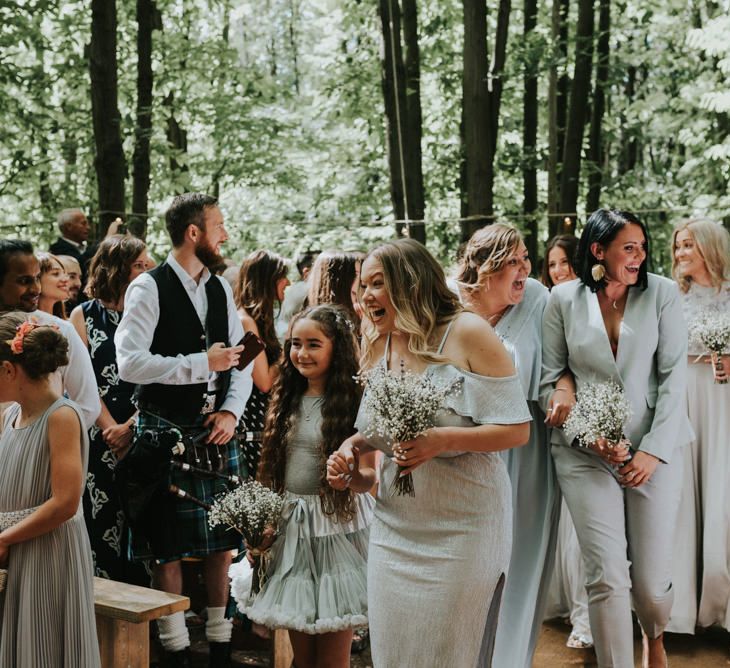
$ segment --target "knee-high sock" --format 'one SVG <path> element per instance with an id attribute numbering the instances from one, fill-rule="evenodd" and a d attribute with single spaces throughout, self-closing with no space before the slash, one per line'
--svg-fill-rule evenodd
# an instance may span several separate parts
<path id="1" fill-rule="evenodd" d="M 185 617 L 183 612 L 176 612 L 171 615 L 160 617 L 157 621 L 160 641 L 164 649 L 169 652 L 176 652 L 181 651 L 190 645 L 190 640 L 188 630 L 185 623 Z"/>
<path id="2" fill-rule="evenodd" d="M 208 607 L 208 617 L 205 629 L 208 642 L 230 642 L 232 633 L 232 623 L 230 619 L 225 618 L 225 607 Z"/>

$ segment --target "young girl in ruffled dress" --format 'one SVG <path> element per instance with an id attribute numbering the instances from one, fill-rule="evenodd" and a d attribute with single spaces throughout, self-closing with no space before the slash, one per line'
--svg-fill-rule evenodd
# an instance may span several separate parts
<path id="1" fill-rule="evenodd" d="M 0 568 L 7 570 L 5 590 L 0 593 L 0 666 L 58 668 L 74 666 L 93 668 L 100 666 L 94 611 L 91 549 L 83 517 L 81 498 L 87 465 L 88 443 L 78 406 L 55 392 L 49 383 L 49 374 L 68 363 L 68 342 L 53 326 L 33 324 L 24 313 L 11 312 L 0 316 L 0 402 L 14 402 L 3 415 L 0 439 Z"/>
<path id="2" fill-rule="evenodd" d="M 258 480 L 285 495 L 286 502 L 278 538 L 271 547 L 271 560 L 265 583 L 258 595 L 239 607 L 253 621 L 271 628 L 288 628 L 297 668 L 321 666 L 348 667 L 353 628 L 367 624 L 366 560 L 369 529 L 374 501 L 369 494 L 355 494 L 349 490 L 336 491 L 326 483 L 326 460 L 353 432 L 361 391 L 354 377 L 358 371 L 358 358 L 354 327 L 347 312 L 339 306 L 321 305 L 304 311 L 293 319 L 289 336 L 285 343 L 281 372 L 275 384 L 268 413 Z"/>

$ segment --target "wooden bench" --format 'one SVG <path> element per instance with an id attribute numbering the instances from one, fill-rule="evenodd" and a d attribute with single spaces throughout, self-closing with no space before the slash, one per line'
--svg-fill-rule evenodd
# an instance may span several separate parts
<path id="1" fill-rule="evenodd" d="M 188 609 L 190 605 L 190 598 L 147 588 L 94 577 L 94 595 L 97 631 L 102 668 L 149 668 L 149 622 L 163 616 Z"/>

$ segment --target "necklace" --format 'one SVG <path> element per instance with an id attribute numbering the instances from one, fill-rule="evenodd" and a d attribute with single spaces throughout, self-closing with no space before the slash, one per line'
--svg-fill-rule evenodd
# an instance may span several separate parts
<path id="1" fill-rule="evenodd" d="M 508 304 L 507 306 L 490 316 L 485 317 L 487 321 L 493 328 L 500 321 L 510 307 Z"/>
<path id="2" fill-rule="evenodd" d="M 304 403 L 302 403 L 302 412 L 304 416 L 305 421 L 309 422 L 315 410 L 322 404 L 323 398 L 321 397 L 302 397 L 307 398 L 315 399 L 309 411 L 307 412 L 304 406 Z"/>

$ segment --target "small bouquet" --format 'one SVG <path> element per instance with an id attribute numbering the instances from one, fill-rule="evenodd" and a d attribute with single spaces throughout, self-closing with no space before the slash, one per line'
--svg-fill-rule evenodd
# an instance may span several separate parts
<path id="1" fill-rule="evenodd" d="M 254 560 L 253 577 L 251 587 L 251 595 L 258 594 L 264 581 L 270 545 L 262 548 L 265 540 L 271 540 L 277 535 L 279 523 L 284 505 L 284 500 L 281 495 L 253 480 L 246 480 L 238 487 L 217 497 L 212 505 L 208 515 L 208 522 L 211 529 L 222 524 L 237 531 L 244 537 L 247 549 L 251 551 Z"/>
<path id="2" fill-rule="evenodd" d="M 696 320 L 691 327 L 693 335 L 700 340 L 710 352 L 712 358 L 715 384 L 728 384 L 728 379 L 724 372 L 721 354 L 730 346 L 730 312 L 707 311 Z"/>
<path id="3" fill-rule="evenodd" d="M 616 446 L 622 441 L 627 442 L 623 435 L 624 425 L 630 420 L 632 412 L 631 407 L 622 387 L 612 381 L 602 383 L 586 383 L 577 394 L 577 402 L 572 409 L 563 426 L 565 431 L 576 435 L 581 446 L 589 447 L 600 438 L 605 438 L 611 446 Z"/>
<path id="4" fill-rule="evenodd" d="M 401 361 L 400 372 L 392 372 L 379 365 L 359 375 L 358 380 L 366 389 L 363 399 L 363 407 L 371 427 L 362 435 L 366 437 L 381 436 L 391 448 L 398 443 L 414 439 L 435 425 L 435 416 L 438 410 L 444 407 L 446 397 L 461 390 L 461 379 L 447 383 L 441 383 L 425 374 L 416 374 L 405 370 Z M 393 486 L 397 495 L 415 496 L 412 474 L 396 477 Z"/>
<path id="5" fill-rule="evenodd" d="M 0 568 L 0 593 L 5 589 L 7 581 L 8 571 L 7 569 Z"/>

